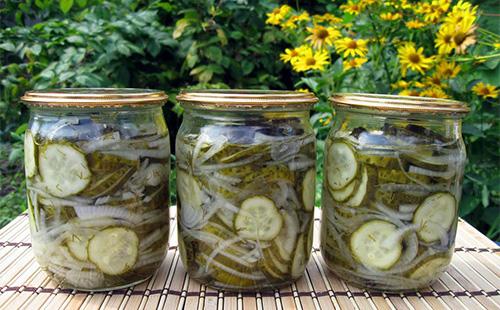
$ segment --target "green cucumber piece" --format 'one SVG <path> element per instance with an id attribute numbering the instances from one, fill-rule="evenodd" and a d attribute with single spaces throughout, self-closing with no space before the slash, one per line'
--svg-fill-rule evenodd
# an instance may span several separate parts
<path id="1" fill-rule="evenodd" d="M 77 194 L 84 190 L 91 181 L 92 174 L 89 168 L 84 154 L 77 148 L 69 144 L 50 144 L 43 147 L 39 155 L 39 171 L 43 181 L 49 193 L 57 197 L 65 197 Z"/>
<path id="2" fill-rule="evenodd" d="M 81 261 L 87 261 L 88 257 L 88 242 L 89 238 L 84 236 L 77 235 L 73 235 L 73 236 L 68 239 L 67 238 L 66 244 L 68 248 L 70 254 L 77 259 Z"/>
<path id="3" fill-rule="evenodd" d="M 366 166 L 364 166 L 362 171 L 361 178 L 359 185 L 356 189 L 354 193 L 352 194 L 351 198 L 344 203 L 346 206 L 353 207 L 357 207 L 361 205 L 365 199 L 367 192 L 369 180 L 369 175 L 368 170 Z"/>
<path id="4" fill-rule="evenodd" d="M 293 252 L 296 246 L 297 237 L 299 232 L 300 228 L 299 220 L 295 211 L 291 210 L 282 210 L 281 213 L 284 221 L 283 226 L 280 232 L 273 242 L 273 248 L 275 247 L 280 256 L 283 260 L 287 261 L 291 260 Z"/>
<path id="5" fill-rule="evenodd" d="M 201 208 L 202 202 L 201 194 L 201 190 L 199 186 L 197 181 L 189 174 L 181 170 L 178 170 L 176 178 L 177 186 L 177 191 L 180 202 L 183 207 L 188 204 L 194 208 Z"/>
<path id="6" fill-rule="evenodd" d="M 30 131 L 26 131 L 24 140 L 25 170 L 26 176 L 29 178 L 33 177 L 36 174 L 37 170 L 36 156 L 37 150 L 34 138 Z"/>
<path id="7" fill-rule="evenodd" d="M 425 280 L 429 281 L 435 278 L 442 272 L 446 269 L 450 262 L 450 257 L 439 257 L 434 257 L 426 261 L 415 269 L 414 271 L 410 273 L 409 278 L 417 280 Z"/>
<path id="8" fill-rule="evenodd" d="M 245 200 L 241 205 L 240 209 L 235 218 L 234 223 L 234 229 L 241 237 L 254 240 L 268 241 L 274 239 L 279 233 L 283 224 L 283 220 L 274 202 L 270 199 L 264 196 L 255 196 Z"/>
<path id="9" fill-rule="evenodd" d="M 327 173 L 327 177 L 330 187 L 334 190 L 342 189 L 355 179 L 358 172 L 358 164 L 354 150 L 350 145 L 342 141 L 337 141 L 332 143 L 328 151 L 327 160 L 327 165 L 326 169 Z"/>
<path id="10" fill-rule="evenodd" d="M 417 235 L 422 240 L 426 242 L 433 242 L 439 240 L 444 232 L 448 232 L 456 218 L 456 205 L 457 203 L 455 197 L 451 194 L 447 192 L 439 192 L 431 195 L 424 199 L 424 200 L 418 207 L 415 212 L 413 219 L 414 224 L 418 225 Z"/>
<path id="11" fill-rule="evenodd" d="M 311 169 L 306 172 L 306 173 L 302 182 L 302 199 L 304 207 L 307 211 L 311 211 L 314 209 L 315 197 L 316 177 L 316 173 L 315 169 Z"/>
<path id="12" fill-rule="evenodd" d="M 111 227 L 100 231 L 91 238 L 88 243 L 88 254 L 89 260 L 95 264 L 103 273 L 110 275 L 121 275 L 131 270 L 135 264 L 138 258 L 139 239 L 136 233 L 130 229 L 122 227 Z"/>
<path id="13" fill-rule="evenodd" d="M 369 268 L 373 268 L 382 270 L 386 270 L 392 267 L 399 259 L 402 253 L 402 245 L 400 240 L 397 242 L 391 242 L 391 244 L 386 244 L 388 240 L 394 239 L 395 241 L 394 235 L 398 233 L 396 225 L 386 221 L 380 220 L 372 220 L 363 224 L 353 232 L 350 238 L 350 248 L 353 255 L 360 263 Z"/>
<path id="14" fill-rule="evenodd" d="M 358 180 L 353 180 L 350 184 L 343 188 L 338 190 L 334 190 L 330 189 L 330 192 L 334 200 L 338 202 L 343 202 L 351 198 L 357 188 L 358 188 L 359 182 Z"/>
<path id="15" fill-rule="evenodd" d="M 309 256 L 307 255 L 304 247 L 305 245 L 304 235 L 303 234 L 298 238 L 297 243 L 297 245 L 295 249 L 291 267 L 291 275 L 293 279 L 300 277 L 303 273 L 305 269 L 307 262 Z"/>

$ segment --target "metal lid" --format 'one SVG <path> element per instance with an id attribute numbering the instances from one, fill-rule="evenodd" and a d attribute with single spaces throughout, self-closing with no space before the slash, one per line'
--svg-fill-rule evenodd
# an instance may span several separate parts
<path id="1" fill-rule="evenodd" d="M 62 89 L 52 89 L 28 91 L 21 99 L 26 105 L 30 106 L 60 108 L 109 108 L 132 107 L 137 107 L 155 105 L 161 105 L 165 103 L 169 97 L 162 91 L 148 89 L 118 88 L 64 88 Z"/>
<path id="2" fill-rule="evenodd" d="M 437 114 L 467 114 L 470 110 L 463 102 L 452 100 L 426 97 L 387 95 L 375 94 L 353 93 L 338 93 L 333 95 L 330 99 L 334 107 L 343 108 L 355 108 L 376 110 L 382 112 L 414 113 Z"/>
<path id="3" fill-rule="evenodd" d="M 183 105 L 187 105 L 194 108 L 217 109 L 246 109 L 250 108 L 269 109 L 275 108 L 286 109 L 309 109 L 311 105 L 319 100 L 311 93 L 307 93 L 291 91 L 263 90 L 250 90 L 246 89 L 224 90 L 217 90 L 211 89 L 209 90 L 184 90 L 176 97 Z"/>

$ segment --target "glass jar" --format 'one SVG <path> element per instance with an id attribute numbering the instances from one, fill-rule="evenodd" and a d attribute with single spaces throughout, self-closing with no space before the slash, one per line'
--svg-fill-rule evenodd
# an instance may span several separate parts
<path id="1" fill-rule="evenodd" d="M 343 279 L 359 287 L 388 291 L 403 291 L 426 287 L 440 276 L 449 264 L 453 253 L 457 225 L 458 211 L 466 152 L 461 133 L 461 119 L 468 110 L 464 104 L 456 101 L 428 98 L 362 94 L 338 94 L 331 99 L 337 114 L 332 128 L 325 145 L 324 179 L 322 201 L 321 252 L 329 269 Z"/>
<path id="2" fill-rule="evenodd" d="M 273 288 L 289 283 L 302 275 L 310 254 L 312 243 L 312 229 L 315 194 L 315 134 L 309 122 L 309 108 L 317 99 L 311 94 L 279 91 L 223 90 L 189 91 L 182 93 L 177 97 L 185 109 L 184 118 L 176 139 L 179 245 L 181 258 L 190 276 L 206 284 L 219 289 L 246 290 Z"/>
<path id="3" fill-rule="evenodd" d="M 150 277 L 160 265 L 166 254 L 169 230 L 169 193 L 170 149 L 169 134 L 163 116 L 161 107 L 167 98 L 163 92 L 139 89 L 56 89 L 29 92 L 21 99 L 30 107 L 30 120 L 25 135 L 25 163 L 28 204 L 33 251 L 41 268 L 64 287 L 93 291 L 121 288 L 136 284 Z"/>

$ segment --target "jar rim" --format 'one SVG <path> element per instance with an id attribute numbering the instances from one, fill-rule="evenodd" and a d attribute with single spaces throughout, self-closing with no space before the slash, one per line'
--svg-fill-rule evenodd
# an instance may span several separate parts
<path id="1" fill-rule="evenodd" d="M 69 108 L 108 108 L 137 107 L 157 105 L 161 106 L 168 100 L 168 96 L 163 91 L 151 89 L 127 88 L 62 88 L 56 89 L 33 90 L 27 92 L 20 98 L 27 106 L 32 107 Z"/>
<path id="2" fill-rule="evenodd" d="M 295 91 L 271 90 L 245 89 L 198 89 L 196 90 L 182 90 L 176 98 L 183 106 L 187 106 L 195 108 L 210 109 L 219 109 L 223 110 L 230 109 L 249 109 L 254 108 L 261 109 L 286 108 L 295 109 L 308 109 L 318 100 L 314 94 Z"/>
<path id="3" fill-rule="evenodd" d="M 367 109 L 382 112 L 418 113 L 429 114 L 435 114 L 464 115 L 471 111 L 465 103 L 457 100 L 437 98 L 380 94 L 362 93 L 334 93 L 330 99 L 333 107 L 342 108 Z"/>

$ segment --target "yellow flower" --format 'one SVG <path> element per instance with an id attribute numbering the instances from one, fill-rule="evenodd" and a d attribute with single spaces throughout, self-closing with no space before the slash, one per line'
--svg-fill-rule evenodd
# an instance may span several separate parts
<path id="1" fill-rule="evenodd" d="M 453 39 L 455 31 L 455 27 L 453 25 L 449 24 L 443 24 L 440 28 L 437 34 L 437 36 L 435 40 L 435 47 L 438 48 L 438 53 L 442 55 L 449 54 L 456 46 L 456 45 Z"/>
<path id="2" fill-rule="evenodd" d="M 345 37 L 335 41 L 335 46 L 339 54 L 343 52 L 343 58 L 350 56 L 354 57 L 357 56 L 364 57 L 368 51 L 367 44 L 367 40 L 361 39 L 356 40 L 349 37 Z"/>
<path id="3" fill-rule="evenodd" d="M 380 14 L 380 18 L 383 20 L 388 21 L 393 21 L 401 19 L 403 17 L 401 13 L 395 13 L 387 12 L 389 13 L 384 13 Z"/>
<path id="4" fill-rule="evenodd" d="M 403 80 L 400 80 L 395 83 L 391 84 L 391 87 L 394 89 L 406 89 L 410 87 L 411 83 Z"/>
<path id="5" fill-rule="evenodd" d="M 425 77 L 424 83 L 425 85 L 431 87 L 446 88 L 449 86 L 443 81 L 443 77 L 438 73 L 434 73 L 433 75 Z"/>
<path id="6" fill-rule="evenodd" d="M 285 49 L 285 53 L 281 53 L 280 55 L 280 59 L 285 63 L 289 62 L 293 64 L 293 63 L 299 59 L 297 58 L 303 54 L 305 50 L 309 48 L 307 45 L 302 45 L 298 47 L 293 49 L 288 49 L 290 48 Z"/>
<path id="7" fill-rule="evenodd" d="M 419 29 L 425 26 L 426 24 L 418 20 L 411 20 L 405 23 L 405 25 L 410 29 Z"/>
<path id="8" fill-rule="evenodd" d="M 305 93 L 310 93 L 309 89 L 301 88 L 295 90 L 298 92 Z"/>
<path id="9" fill-rule="evenodd" d="M 405 89 L 400 92 L 399 91 L 399 95 L 404 96 L 419 96 L 420 94 L 417 90 L 411 89 Z"/>
<path id="10" fill-rule="evenodd" d="M 500 43 L 494 43 L 493 46 L 495 49 L 500 49 Z"/>
<path id="11" fill-rule="evenodd" d="M 459 1 L 452 9 L 447 15 L 444 19 L 445 24 L 446 23 L 453 24 L 457 24 L 461 22 L 464 18 L 469 18 L 473 17 L 475 20 L 477 13 L 477 6 L 473 7 L 470 3 L 462 1 Z"/>
<path id="12" fill-rule="evenodd" d="M 420 91 L 420 96 L 424 97 L 443 98 L 449 98 L 449 97 L 441 88 L 437 87 L 431 87 L 427 89 L 426 89 L 421 92 Z"/>
<path id="13" fill-rule="evenodd" d="M 444 78 L 452 78 L 456 77 L 461 70 L 460 66 L 455 64 L 455 62 L 451 62 L 441 61 L 437 66 L 437 72 Z"/>
<path id="14" fill-rule="evenodd" d="M 297 16 L 291 16 L 290 18 L 281 24 L 282 29 L 293 29 L 297 28 L 297 24 L 295 23 L 299 20 L 297 20 Z"/>
<path id="15" fill-rule="evenodd" d="M 297 17 L 297 21 L 308 21 L 310 20 L 310 16 L 308 12 L 306 11 L 305 11 L 300 14 L 295 17 Z"/>
<path id="16" fill-rule="evenodd" d="M 314 23 L 329 22 L 327 23 L 337 24 L 342 22 L 342 19 L 335 16 L 329 13 L 326 13 L 322 15 L 314 15 L 313 18 Z"/>
<path id="17" fill-rule="evenodd" d="M 351 0 L 349 0 L 347 3 L 340 6 L 340 9 L 347 13 L 349 13 L 353 15 L 358 15 L 363 9 L 364 8 L 362 4 L 360 3 L 356 3 Z"/>
<path id="18" fill-rule="evenodd" d="M 367 58 L 363 57 L 361 58 L 354 58 L 348 59 L 343 61 L 343 70 L 346 71 L 353 68 L 358 68 L 362 66 L 363 64 L 367 62 Z"/>
<path id="19" fill-rule="evenodd" d="M 311 34 L 305 39 L 310 42 L 314 48 L 321 48 L 325 46 L 329 46 L 333 45 L 333 41 L 341 36 L 340 31 L 332 27 L 325 27 L 317 25 L 313 28 L 307 27 L 307 29 Z"/>
<path id="20" fill-rule="evenodd" d="M 424 20 L 427 22 L 437 23 L 443 14 L 447 12 L 449 8 L 450 4 L 450 0 L 433 0 L 432 2 L 428 3 L 423 3 L 421 6 L 420 13 L 424 13 Z"/>
<path id="21" fill-rule="evenodd" d="M 417 49 L 413 43 L 409 42 L 398 48 L 398 54 L 399 60 L 402 66 L 402 73 L 403 77 L 406 76 L 407 69 L 417 71 L 422 74 L 431 67 L 434 60 L 433 57 L 425 57 L 422 46 Z"/>
<path id="22" fill-rule="evenodd" d="M 477 27 L 474 23 L 476 18 L 473 16 L 467 16 L 462 19 L 462 21 L 456 25 L 453 37 L 455 52 L 459 54 L 463 54 L 468 47 L 476 43 L 475 31 Z"/>
<path id="23" fill-rule="evenodd" d="M 310 48 L 307 48 L 299 57 L 298 55 L 298 60 L 292 64 L 295 71 L 300 72 L 310 70 L 316 70 L 323 71 L 326 65 L 330 64 L 329 56 L 327 50 L 322 50 L 314 51 Z"/>
<path id="24" fill-rule="evenodd" d="M 482 97 L 483 99 L 492 98 L 497 98 L 499 92 L 496 88 L 496 87 L 490 84 L 489 84 L 481 82 L 478 83 L 472 87 L 472 91 L 477 95 Z"/>
<path id="25" fill-rule="evenodd" d="M 267 24 L 275 25 L 279 25 L 280 23 L 285 17 L 292 9 L 290 6 L 286 5 L 282 5 L 282 6 L 275 9 L 270 13 L 265 14 L 269 17 L 265 20 Z"/>

